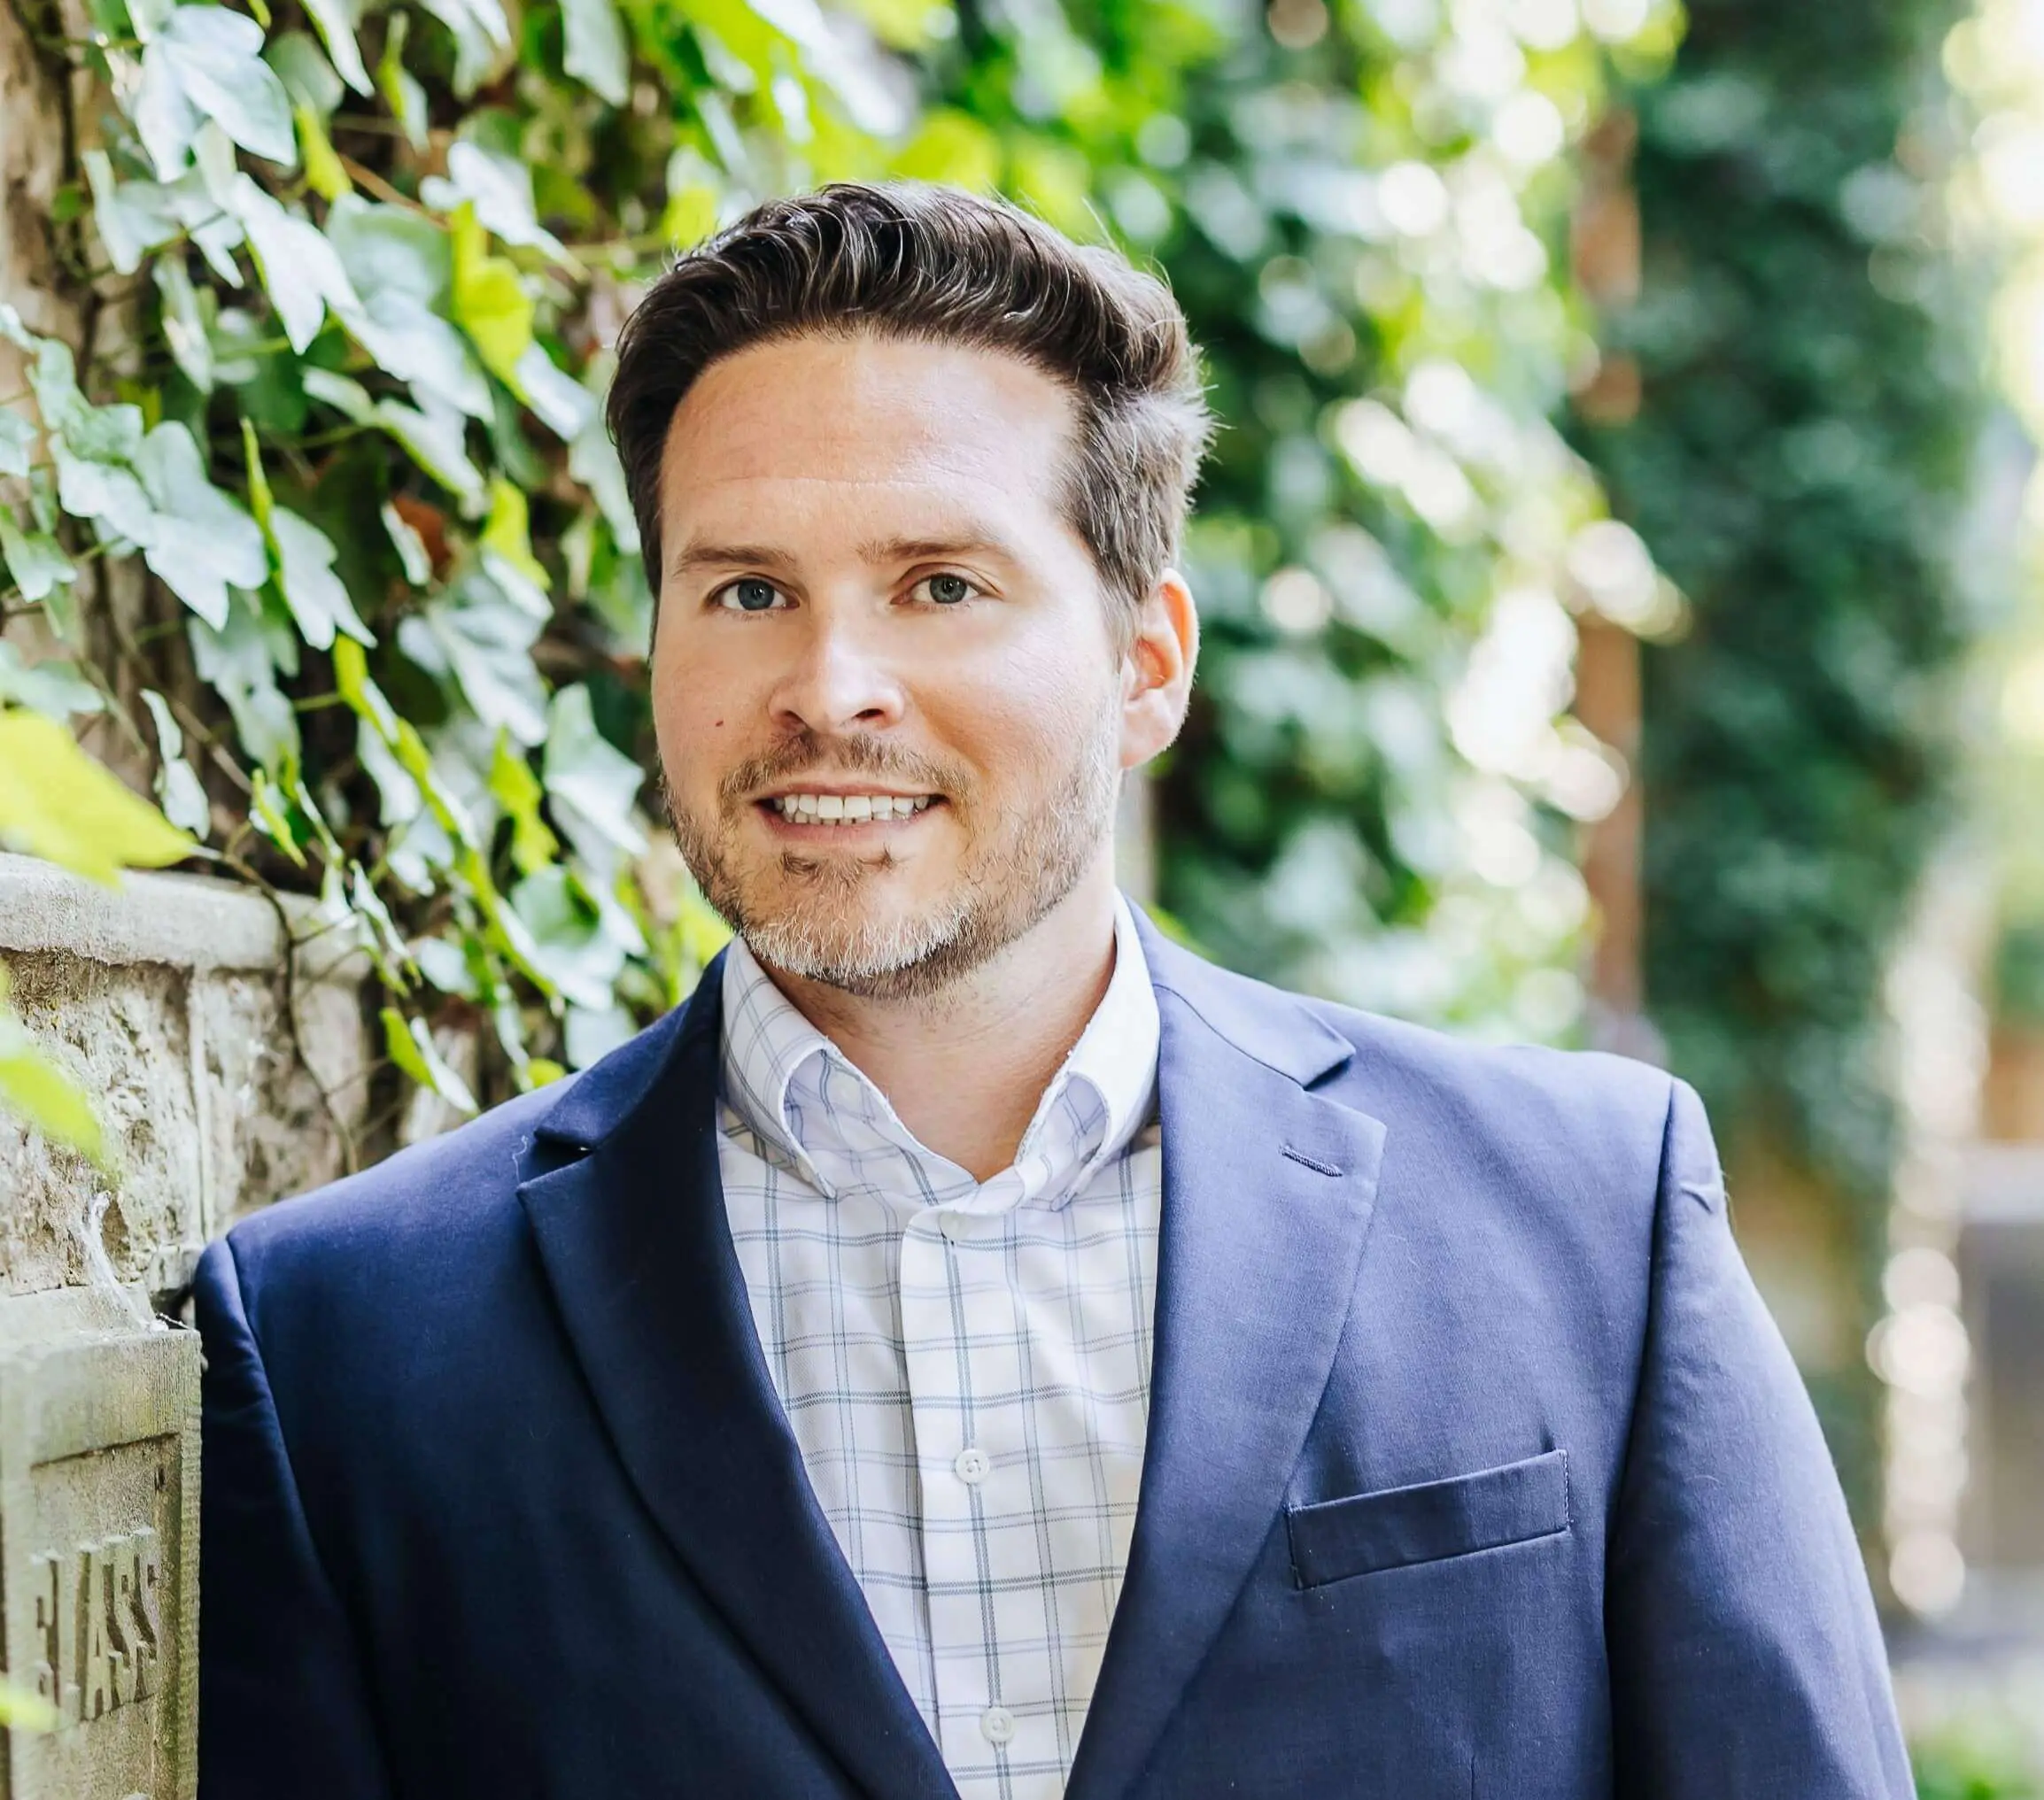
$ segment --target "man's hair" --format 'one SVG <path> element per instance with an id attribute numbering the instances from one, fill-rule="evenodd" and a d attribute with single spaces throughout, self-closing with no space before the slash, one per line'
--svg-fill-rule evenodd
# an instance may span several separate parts
<path id="1" fill-rule="evenodd" d="M 1016 207 L 937 185 L 835 183 L 812 194 L 768 202 L 678 259 L 654 283 L 623 327 L 606 413 L 640 532 L 646 577 L 657 597 L 661 578 L 660 476 L 665 441 L 676 408 L 709 364 L 750 346 L 801 336 L 873 336 L 987 349 L 1014 355 L 1059 382 L 1075 400 L 1076 437 L 1063 475 L 1062 506 L 1120 606 L 1115 624 L 1123 641 L 1159 574 L 1176 560 L 1189 496 L 1212 426 L 1184 318 L 1165 286 L 1109 249 L 1081 247 Z"/>

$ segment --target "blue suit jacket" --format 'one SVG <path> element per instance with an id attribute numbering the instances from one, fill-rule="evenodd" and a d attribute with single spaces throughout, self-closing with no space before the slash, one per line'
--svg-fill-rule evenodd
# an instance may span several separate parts
<path id="1" fill-rule="evenodd" d="M 1909 1793 L 1875 1617 L 1832 1470 L 1800 1383 L 1733 1247 L 1715 1156 L 1695 1096 L 1653 1069 L 1609 1058 L 1474 1047 L 1237 978 L 1165 942 L 1142 922 L 1162 1014 L 1163 1217 L 1152 1409 L 1130 1565 L 1068 1791 L 1077 1800 L 1238 1796 L 1440 1800 L 1852 1800 Z M 205 1347 L 201 1753 L 202 1800 L 628 1800 L 670 1796 L 933 1800 L 954 1792 L 815 1501 L 759 1349 L 719 1194 L 715 1116 L 718 980 L 597 1066 L 317 1195 L 267 1210 L 208 1250 L 197 1285 Z"/>

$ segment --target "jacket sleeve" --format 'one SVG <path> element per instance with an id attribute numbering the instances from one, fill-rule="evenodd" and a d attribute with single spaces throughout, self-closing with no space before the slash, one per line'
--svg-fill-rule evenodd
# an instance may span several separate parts
<path id="1" fill-rule="evenodd" d="M 199 1800 L 384 1800 L 388 1794 L 360 1647 L 309 1533 L 259 1345 L 249 1322 L 233 1246 L 223 1239 L 205 1252 L 195 1279 L 196 1311 L 204 1345 L 201 1509 Z"/>
<path id="2" fill-rule="evenodd" d="M 1618 1795 L 1624 1800 L 1906 1800 L 1914 1791 L 1895 1714 L 1881 1632 L 1837 1477 L 1802 1382 L 1733 1242 L 1716 1152 L 1697 1094 L 1674 1083 L 1662 1148 L 1645 1357 L 1609 1548 L 1607 1602 Z"/>

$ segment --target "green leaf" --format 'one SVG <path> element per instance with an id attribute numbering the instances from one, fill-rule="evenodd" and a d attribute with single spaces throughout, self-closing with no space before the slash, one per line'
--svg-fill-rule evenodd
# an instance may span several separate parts
<path id="1" fill-rule="evenodd" d="M 503 477 L 496 476 L 491 482 L 489 514 L 478 541 L 484 568 L 515 605 L 543 622 L 551 618 L 552 606 L 546 596 L 552 583 L 546 568 L 532 553 L 530 544 L 528 506 L 524 494 Z"/>
<path id="2" fill-rule="evenodd" d="M 415 410 L 385 398 L 376 403 L 371 415 L 375 422 L 391 434 L 424 470 L 468 505 L 480 509 L 484 498 L 484 479 L 465 452 L 463 415 L 451 409 Z"/>
<path id="3" fill-rule="evenodd" d="M 573 377 L 555 366 L 543 346 L 536 340 L 530 343 L 514 365 L 507 382 L 512 390 L 561 440 L 572 441 L 588 427 L 597 410 L 593 397 Z"/>
<path id="4" fill-rule="evenodd" d="M 306 0 L 306 8 L 326 46 L 336 70 L 349 87 L 366 98 L 374 92 L 360 55 L 352 13 L 345 0 Z"/>
<path id="5" fill-rule="evenodd" d="M 102 1131 L 89 1096 L 40 1049 L 4 1000 L 6 983 L 0 977 L 0 1105 L 14 1112 L 47 1137 L 104 1163 L 105 1149 Z M 0 1685 L 0 1724 L 11 1730 L 48 1731 L 60 1722 L 57 1709 L 36 1696 L 7 1683 Z"/>
<path id="6" fill-rule="evenodd" d="M 558 240 L 538 224 L 530 170 L 514 158 L 493 152 L 463 137 L 447 148 L 447 177 L 428 176 L 421 184 L 421 198 L 429 207 L 452 213 L 466 200 L 484 228 L 507 244 L 537 249 L 571 267 L 576 262 Z"/>
<path id="7" fill-rule="evenodd" d="M 183 737 L 161 695 L 147 688 L 141 692 L 156 728 L 160 763 L 157 782 L 158 799 L 170 822 L 202 841 L 212 833 L 211 806 L 198 776 L 183 755 Z"/>
<path id="8" fill-rule="evenodd" d="M 10 508 L 0 506 L 0 558 L 24 601 L 42 602 L 58 584 L 74 581 L 76 571 L 54 537 L 43 533 L 22 534 Z"/>
<path id="9" fill-rule="evenodd" d="M 390 501 L 384 501 L 380 509 L 380 515 L 391 542 L 398 552 L 406 580 L 415 587 L 425 587 L 430 583 L 432 574 L 432 560 L 423 538 Z"/>
<path id="10" fill-rule="evenodd" d="M 529 956 L 546 980 L 569 1000 L 584 1007 L 602 1008 L 610 1002 L 613 985 L 626 962 L 624 950 L 603 928 L 600 915 L 567 869 L 553 863 L 520 880 L 509 893 L 509 908 L 530 937 Z"/>
<path id="11" fill-rule="evenodd" d="M 250 800 L 250 823 L 267 837 L 299 869 L 307 868 L 307 861 L 292 824 L 285 797 L 263 769 L 254 773 Z"/>
<path id="12" fill-rule="evenodd" d="M 366 645 L 375 638 L 360 617 L 344 583 L 332 572 L 337 553 L 331 541 L 319 529 L 290 510 L 277 506 L 271 514 L 270 529 L 279 563 L 278 586 L 306 642 L 318 650 L 332 646 L 337 630 Z"/>
<path id="13" fill-rule="evenodd" d="M 244 174 L 237 176 L 231 190 L 236 214 L 243 223 L 263 282 L 294 351 L 302 354 L 316 336 L 328 308 L 351 321 L 363 305 L 336 246 L 307 220 L 289 211 Z"/>
<path id="14" fill-rule="evenodd" d="M 611 745 L 595 728 L 588 688 L 579 684 L 557 691 L 548 712 L 542 781 L 562 830 L 592 867 L 607 872 L 616 866 L 619 854 L 634 856 L 643 854 L 647 843 L 632 813 L 645 776 L 638 764 Z"/>
<path id="15" fill-rule="evenodd" d="M 339 106 L 345 90 L 330 61 L 313 35 L 293 28 L 270 37 L 264 58 L 277 73 L 294 107 L 306 106 L 323 126 Z M 372 90 L 366 88 L 361 90 L 367 98 Z"/>
<path id="16" fill-rule="evenodd" d="M 32 455 L 38 434 L 35 422 L 17 413 L 0 407 L 0 476 L 23 476 L 28 473 Z"/>
<path id="17" fill-rule="evenodd" d="M 274 635 L 255 595 L 244 593 L 235 596 L 221 630 L 194 617 L 187 628 L 197 671 L 228 706 L 243 750 L 262 766 L 278 769 L 296 763 L 300 745 L 296 713 L 276 685 L 275 674 L 280 653 L 295 659 L 296 634 L 288 624 Z"/>
<path id="18" fill-rule="evenodd" d="M 242 148 L 288 168 L 298 163 L 289 98 L 278 76 L 261 59 L 263 30 L 252 19 L 219 5 L 177 5 L 143 52 L 143 81 L 174 89 L 179 103 L 166 102 L 175 127 L 161 139 L 168 157 L 149 145 L 160 178 L 167 180 L 181 169 L 197 128 L 196 117 L 187 128 L 184 120 L 192 114 L 211 118 Z"/>
<path id="19" fill-rule="evenodd" d="M 352 190 L 352 182 L 333 146 L 320 116 L 302 102 L 293 106 L 309 187 L 330 202 Z"/>
<path id="20" fill-rule="evenodd" d="M 211 341 L 199 302 L 182 254 L 171 254 L 155 259 L 151 273 L 162 301 L 161 321 L 166 341 L 180 369 L 202 394 L 210 394 L 214 385 L 215 368 Z"/>
<path id="21" fill-rule="evenodd" d="M 167 189 L 151 182 L 117 182 L 105 151 L 91 147 L 80 154 L 93 198 L 95 224 L 112 267 L 119 274 L 132 274 L 139 267 L 144 252 L 171 239 L 181 228 Z"/>
<path id="22" fill-rule="evenodd" d="M 99 691 L 82 676 L 74 662 L 51 657 L 30 664 L 13 645 L 0 638 L 0 702 L 14 702 L 60 722 L 79 715 L 95 715 L 104 712 L 105 702 Z"/>
<path id="23" fill-rule="evenodd" d="M 228 589 L 259 587 L 268 576 L 268 561 L 261 532 L 244 509 L 210 482 L 197 443 L 183 423 L 167 420 L 149 434 L 136 460 L 136 468 L 155 514 L 153 530 L 143 546 L 144 561 L 190 609 L 217 630 L 225 622 L 228 607 Z"/>
<path id="24" fill-rule="evenodd" d="M 307 397 L 334 407 L 357 424 L 371 421 L 376 409 L 366 389 L 351 378 L 313 366 L 303 370 L 300 382 Z"/>
<path id="25" fill-rule="evenodd" d="M 69 514 L 96 521 L 103 538 L 123 538 L 138 545 L 147 545 L 157 535 L 159 522 L 146 491 L 132 471 L 76 456 L 62 443 L 53 448 L 59 506 Z"/>
<path id="26" fill-rule="evenodd" d="M 516 742 L 529 746 L 539 743 L 546 731 L 545 688 L 530 652 L 540 629 L 539 622 L 496 596 L 494 588 L 480 592 L 467 585 L 453 597 L 429 604 L 422 612 L 406 617 L 399 626 L 398 645 L 418 665 L 455 687 L 490 730 L 507 730 Z"/>
<path id="27" fill-rule="evenodd" d="M 464 1113 L 474 1114 L 480 1109 L 465 1083 L 443 1058 L 423 1019 L 407 1019 L 397 1008 L 386 1007 L 381 1012 L 387 1050 L 391 1060 L 416 1082 Z"/>
<path id="28" fill-rule="evenodd" d="M 404 66 L 401 57 L 410 19 L 409 13 L 399 12 L 391 13 L 376 72 L 376 85 L 414 151 L 424 151 L 429 142 L 428 101 L 422 86 Z"/>
<path id="29" fill-rule="evenodd" d="M 613 106 L 623 106 L 629 93 L 630 47 L 614 0 L 561 0 L 565 42 L 564 67 L 567 73 L 577 78 Z"/>
<path id="30" fill-rule="evenodd" d="M 559 842 L 540 815 L 545 791 L 507 731 L 499 730 L 489 779 L 489 792 L 501 804 L 515 827 L 510 853 L 515 865 L 522 874 L 530 875 L 550 863 L 558 853 Z"/>
<path id="31" fill-rule="evenodd" d="M 427 10 L 448 27 L 455 40 L 456 59 L 453 82 L 457 97 L 466 100 L 510 48 L 510 33 L 498 0 L 423 0 Z"/>
<path id="32" fill-rule="evenodd" d="M 453 272 L 452 313 L 477 348 L 485 367 L 508 384 L 515 384 L 520 362 L 532 344 L 534 305 L 513 263 L 486 252 L 486 236 L 470 204 L 464 201 L 454 212 L 452 221 Z"/>
<path id="33" fill-rule="evenodd" d="M 54 861 L 90 880 L 116 885 L 121 867 L 160 867 L 182 860 L 194 848 L 192 841 L 90 758 L 61 726 L 35 712 L 0 710 L 0 844 Z"/>

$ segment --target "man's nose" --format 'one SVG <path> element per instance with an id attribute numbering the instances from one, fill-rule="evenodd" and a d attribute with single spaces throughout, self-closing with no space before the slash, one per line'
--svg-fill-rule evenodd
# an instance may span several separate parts
<path id="1" fill-rule="evenodd" d="M 822 734 L 881 728 L 899 722 L 906 706 L 899 678 L 878 642 L 871 623 L 819 604 L 811 607 L 798 634 L 794 660 L 777 684 L 770 701 L 775 722 L 783 726 L 800 725 Z"/>

